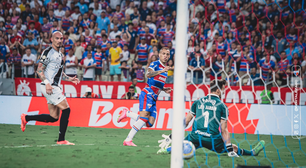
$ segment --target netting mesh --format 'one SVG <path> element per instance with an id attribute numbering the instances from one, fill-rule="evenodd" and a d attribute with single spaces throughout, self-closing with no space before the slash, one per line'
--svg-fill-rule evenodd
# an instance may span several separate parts
<path id="1" fill-rule="evenodd" d="M 299 167 L 306 166 L 305 139 L 300 135 L 305 135 L 306 124 L 304 120 L 295 120 L 296 115 L 303 116 L 302 95 L 305 91 L 305 78 L 303 74 L 305 70 L 305 49 L 306 45 L 305 26 L 306 15 L 304 1 L 256 0 L 233 0 L 201 1 L 195 0 L 190 3 L 189 8 L 190 16 L 188 30 L 188 45 L 187 54 L 188 58 L 187 87 L 194 87 L 196 91 L 204 89 L 204 94 L 198 93 L 186 98 L 190 105 L 201 97 L 210 93 L 209 84 L 214 79 L 224 79 L 228 82 L 224 92 L 228 93 L 234 90 L 240 93 L 240 96 L 234 94 L 229 101 L 222 94 L 222 101 L 231 104 L 226 104 L 229 110 L 228 129 L 232 134 L 230 140 L 240 148 L 251 150 L 261 139 L 266 142 L 264 150 L 257 156 L 241 156 L 235 159 L 228 158 L 225 149 L 220 153 L 209 150 L 199 141 L 199 147 L 193 159 L 184 162 L 189 167 L 234 167 L 238 165 L 269 165 L 273 167 Z M 221 126 L 216 114 L 207 117 L 203 108 L 202 115 L 196 116 L 194 123 L 205 121 L 211 122 L 216 121 Z M 282 89 L 289 89 L 293 97 L 290 102 L 281 96 Z M 269 92 L 272 86 L 277 92 L 272 98 Z M 263 86 L 263 92 L 258 92 L 256 87 Z M 254 96 L 253 100 L 248 98 Z M 189 137 L 192 132 L 188 132 Z"/>

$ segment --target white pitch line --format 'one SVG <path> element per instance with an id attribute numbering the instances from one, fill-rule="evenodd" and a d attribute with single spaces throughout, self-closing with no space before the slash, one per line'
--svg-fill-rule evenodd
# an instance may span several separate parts
<path id="1" fill-rule="evenodd" d="M 35 147 L 45 147 L 52 146 L 50 147 L 59 146 L 70 146 L 68 145 L 63 145 L 54 144 L 50 145 L 37 145 L 31 146 L 33 145 L 28 145 L 14 146 L 6 146 L 0 147 L 1 148 L 20 148 Z M 81 146 L 91 146 L 96 144 L 76 144 L 74 145 Z"/>

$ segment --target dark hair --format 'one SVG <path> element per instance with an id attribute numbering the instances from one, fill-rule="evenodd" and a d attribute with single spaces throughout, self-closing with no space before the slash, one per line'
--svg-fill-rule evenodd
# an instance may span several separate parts
<path id="1" fill-rule="evenodd" d="M 118 35 L 114 38 L 118 38 L 121 39 L 120 35 Z"/>
<path id="2" fill-rule="evenodd" d="M 107 36 L 108 35 L 104 34 L 102 35 L 102 39 L 103 37 L 107 38 Z"/>
<path id="3" fill-rule="evenodd" d="M 129 89 L 134 89 L 135 90 L 134 86 L 129 86 Z"/>
<path id="4" fill-rule="evenodd" d="M 226 81 L 223 79 L 219 80 L 214 80 L 210 82 L 210 91 L 212 92 L 216 92 L 217 90 L 218 89 L 222 89 L 223 86 L 226 85 Z"/>
<path id="5" fill-rule="evenodd" d="M 68 32 L 67 32 L 63 35 L 68 35 L 69 37 L 70 33 Z"/>

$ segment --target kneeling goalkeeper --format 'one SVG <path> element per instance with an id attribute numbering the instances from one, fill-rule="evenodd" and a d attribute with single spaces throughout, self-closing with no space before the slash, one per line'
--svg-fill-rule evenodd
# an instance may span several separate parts
<path id="1" fill-rule="evenodd" d="M 227 106 L 220 100 L 221 95 L 225 88 L 226 82 L 225 80 L 215 80 L 210 83 L 210 89 L 211 93 L 204 97 L 198 100 L 193 103 L 190 111 L 186 117 L 185 122 L 187 126 L 192 119 L 196 116 L 192 128 L 192 132 L 184 139 L 192 142 L 195 146 L 197 150 L 197 148 L 203 147 L 216 152 L 219 153 L 227 152 L 229 157 L 239 157 L 239 155 L 247 155 L 254 156 L 258 155 L 260 151 L 264 149 L 265 142 L 262 140 L 256 145 L 254 149 L 250 150 L 242 149 L 231 143 L 230 139 L 230 135 L 228 131 L 227 124 L 228 115 L 229 115 Z M 167 136 L 163 134 L 164 139 L 159 141 L 161 149 L 156 153 L 158 154 L 171 152 L 171 147 L 168 147 L 171 142 L 171 135 Z M 220 134 L 219 127 L 221 124 L 221 132 Z"/>

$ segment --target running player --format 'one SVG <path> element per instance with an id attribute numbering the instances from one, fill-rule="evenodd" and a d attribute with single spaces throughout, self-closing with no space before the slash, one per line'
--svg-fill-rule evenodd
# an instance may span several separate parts
<path id="1" fill-rule="evenodd" d="M 63 34 L 59 31 L 55 31 L 52 34 L 51 42 L 52 40 L 52 46 L 44 50 L 41 56 L 37 69 L 37 73 L 42 81 L 41 84 L 41 90 L 44 96 L 47 100 L 49 112 L 50 114 L 31 115 L 21 114 L 21 130 L 24 132 L 28 121 L 52 122 L 58 121 L 60 113 L 60 110 L 62 110 L 62 115 L 60 121 L 59 136 L 57 144 L 62 145 L 73 145 L 75 144 L 65 140 L 65 134 L 67 129 L 69 116 L 70 114 L 70 109 L 66 98 L 62 92 L 60 86 L 61 80 L 69 81 L 77 85 L 79 82 L 78 78 L 74 77 L 68 77 L 63 71 L 63 67 L 64 63 L 63 58 L 63 53 L 60 52 L 60 48 L 62 47 L 63 43 Z"/>
<path id="2" fill-rule="evenodd" d="M 196 116 L 193 125 L 192 132 L 184 139 L 192 142 L 195 146 L 197 148 L 203 147 L 216 152 L 220 153 L 227 152 L 229 157 L 239 157 L 239 155 L 249 155 L 254 156 L 258 155 L 260 151 L 264 148 L 265 142 L 262 140 L 256 145 L 254 149 L 250 150 L 242 149 L 231 143 L 230 136 L 227 126 L 228 114 L 228 109 L 226 105 L 220 100 L 221 95 L 225 88 L 226 82 L 225 80 L 220 80 L 216 83 L 217 80 L 213 80 L 210 84 L 210 89 L 211 93 L 204 97 L 198 100 L 193 103 L 190 111 L 187 115 L 185 121 L 187 126 L 194 116 Z M 171 142 L 171 135 L 167 136 L 163 135 L 164 139 L 159 141 L 161 149 L 156 153 L 158 154 L 171 152 L 171 147 L 167 147 Z M 219 131 L 219 126 L 221 126 L 221 134 Z"/>
<path id="3" fill-rule="evenodd" d="M 165 82 L 167 78 L 167 73 L 169 68 L 166 64 L 170 57 L 170 50 L 164 47 L 160 50 L 159 55 L 160 60 L 151 63 L 148 69 L 147 75 L 148 81 L 147 80 L 148 87 L 144 88 L 141 92 L 139 99 L 139 107 L 140 115 L 129 111 L 126 109 L 123 110 L 118 118 L 118 122 L 120 122 L 124 119 L 128 117 L 134 119 L 136 121 L 124 142 L 123 143 L 124 146 L 136 146 L 132 141 L 137 132 L 146 124 L 147 127 L 152 127 L 155 121 L 156 115 L 156 101 L 158 96 L 161 91 L 163 91 L 169 94 L 171 92 L 171 88 L 169 86 L 168 88 L 164 87 Z"/>

